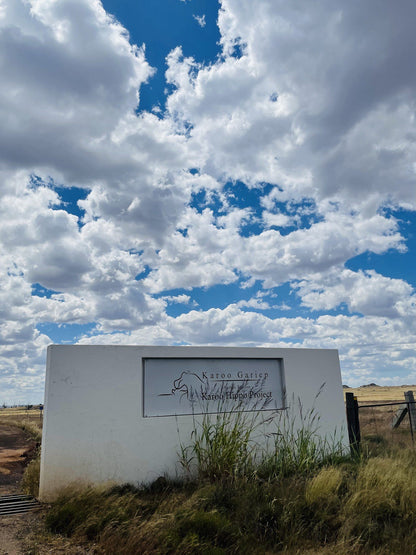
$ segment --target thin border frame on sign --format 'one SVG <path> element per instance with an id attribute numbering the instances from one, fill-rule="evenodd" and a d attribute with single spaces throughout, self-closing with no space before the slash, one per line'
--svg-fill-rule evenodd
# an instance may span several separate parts
<path id="1" fill-rule="evenodd" d="M 207 356 L 203 357 L 193 356 L 188 357 L 184 356 L 175 356 L 171 357 L 167 356 L 146 356 L 141 358 L 142 364 L 142 411 L 141 409 L 142 418 L 155 418 L 178 417 L 184 417 L 195 416 L 204 414 L 203 412 L 168 415 L 151 415 L 149 416 L 145 414 L 145 362 L 148 360 L 181 360 L 185 359 L 190 360 L 248 360 L 246 361 L 255 360 L 277 361 L 280 369 L 280 379 L 282 406 L 281 408 L 273 407 L 274 408 L 254 409 L 251 411 L 243 411 L 246 412 L 255 412 L 256 409 L 260 412 L 271 411 L 280 411 L 287 410 L 287 401 L 285 377 L 284 357 L 261 357 L 257 356 L 247 357 L 229 357 Z M 220 414 L 217 412 L 210 412 L 206 414 Z"/>

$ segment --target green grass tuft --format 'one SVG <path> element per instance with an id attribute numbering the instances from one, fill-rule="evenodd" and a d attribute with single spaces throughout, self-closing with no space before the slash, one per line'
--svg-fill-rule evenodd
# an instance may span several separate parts
<path id="1" fill-rule="evenodd" d="M 195 467 L 199 479 L 215 480 L 248 475 L 254 471 L 258 447 L 256 432 L 261 423 L 257 413 L 246 413 L 236 410 L 231 411 L 225 411 L 215 414 L 204 414 L 201 421 L 195 421 L 191 437 L 191 445 L 181 446 L 180 463 L 189 476 L 193 475 Z"/>

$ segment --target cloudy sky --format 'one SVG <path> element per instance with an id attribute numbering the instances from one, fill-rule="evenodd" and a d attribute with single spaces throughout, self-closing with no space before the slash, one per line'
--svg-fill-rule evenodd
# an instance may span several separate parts
<path id="1" fill-rule="evenodd" d="M 49 343 L 278 346 L 339 348 L 344 384 L 416 384 L 416 262 L 416 141 L 415 2 L 316 0 L 153 0 L 149 2 L 123 0 L 0 0 L 0 403 L 42 401 L 46 348 Z"/>

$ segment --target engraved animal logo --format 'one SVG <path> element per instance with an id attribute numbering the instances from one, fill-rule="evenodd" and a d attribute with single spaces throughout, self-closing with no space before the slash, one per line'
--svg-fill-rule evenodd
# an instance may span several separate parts
<path id="1" fill-rule="evenodd" d="M 181 401 L 185 395 L 188 400 L 193 401 L 200 397 L 201 393 L 205 391 L 208 385 L 207 381 L 199 377 L 196 373 L 187 371 L 183 371 L 180 376 L 180 377 L 174 380 L 173 385 L 172 394 L 180 393 L 181 397 L 180 396 Z"/>

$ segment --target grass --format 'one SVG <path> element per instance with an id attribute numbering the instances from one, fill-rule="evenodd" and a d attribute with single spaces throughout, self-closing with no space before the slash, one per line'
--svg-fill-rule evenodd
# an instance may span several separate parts
<path id="1" fill-rule="evenodd" d="M 257 471 L 260 476 L 277 478 L 290 475 L 295 473 L 300 474 L 308 473 L 326 464 L 343 461 L 346 457 L 346 452 L 341 436 L 335 432 L 333 438 L 322 437 L 320 433 L 320 417 L 314 407 L 305 412 L 299 400 L 292 399 L 291 408 L 285 411 L 278 412 L 273 422 L 275 427 L 272 445 L 267 447 Z"/>
<path id="2" fill-rule="evenodd" d="M 25 470 L 22 481 L 21 486 L 24 493 L 37 497 L 39 494 L 40 463 L 40 449 L 39 449 L 34 459 L 30 461 Z"/>
<path id="3" fill-rule="evenodd" d="M 212 480 L 242 476 L 247 476 L 254 471 L 259 450 L 260 450 L 259 439 L 256 434 L 258 430 L 264 423 L 260 412 L 242 412 L 237 404 L 231 411 L 220 408 L 218 413 L 214 414 L 204 413 L 201 421 L 195 419 L 192 433 L 190 446 L 181 444 L 179 458 L 182 467 L 190 478 L 196 475 L 200 479 Z"/>
<path id="4" fill-rule="evenodd" d="M 40 464 L 41 450 L 40 446 L 42 437 L 42 430 L 37 421 L 26 419 L 20 420 L 10 420 L 8 423 L 24 430 L 39 444 L 36 450 L 34 458 L 29 463 L 25 469 L 21 485 L 23 492 L 30 495 L 37 497 L 39 493 Z"/>
<path id="5" fill-rule="evenodd" d="M 345 460 L 346 450 L 341 437 L 337 434 L 330 440 L 320 437 L 320 418 L 314 407 L 305 412 L 299 399 L 293 398 L 288 409 L 267 412 L 265 417 L 262 411 L 243 412 L 240 405 L 225 409 L 220 405 L 216 414 L 204 413 L 201 420 L 195 420 L 190 445 L 181 445 L 179 460 L 188 477 L 197 477 L 201 480 L 207 479 L 211 481 L 242 477 L 249 478 L 253 475 L 265 479 L 277 478 L 295 473 L 305 473 L 336 459 Z M 317 395 L 321 393 L 322 387 Z"/>
<path id="6" fill-rule="evenodd" d="M 9 408 L 4 408 L 0 407 L 0 420 L 3 422 L 9 420 L 7 419 L 16 420 L 27 419 L 39 422 L 42 422 L 42 412 L 38 409 L 33 408 L 29 409 L 23 407 Z"/>
<path id="7" fill-rule="evenodd" d="M 11 419 L 7 420 L 7 424 L 13 426 L 17 427 L 23 430 L 34 440 L 41 443 L 42 435 L 42 428 L 40 427 L 38 422 L 26 418 L 17 420 Z"/>
<path id="8" fill-rule="evenodd" d="M 369 451 L 374 455 L 381 455 L 392 449 L 413 448 L 413 443 L 410 430 L 408 414 L 397 429 L 392 429 L 392 422 L 394 415 L 399 407 L 399 405 L 395 406 L 384 406 L 359 409 L 359 415 L 363 449 Z"/>
<path id="9" fill-rule="evenodd" d="M 416 509 L 415 452 L 406 450 L 401 454 L 365 459 L 324 466 L 312 472 L 265 480 L 240 476 L 228 479 L 170 484 L 167 480 L 160 489 L 124 487 L 107 489 L 95 488 L 79 491 L 70 490 L 62 494 L 47 515 L 46 524 L 50 531 L 72 537 L 77 541 L 94 542 L 100 553 L 181 553 L 185 554 L 272 553 L 413 553 L 416 545 Z"/>
<path id="10" fill-rule="evenodd" d="M 344 388 L 344 396 L 346 392 L 352 392 L 356 396 L 359 403 L 383 401 L 387 402 L 389 401 L 404 400 L 404 393 L 407 391 L 412 390 L 416 391 L 416 385 L 388 386 L 377 386 L 379 385 L 372 386 L 368 385 L 355 388 Z"/>
<path id="11" fill-rule="evenodd" d="M 18 427 L 27 432 L 35 441 L 40 442 L 42 436 L 43 418 L 39 410 L 29 410 L 18 408 L 0 408 L 0 423 Z"/>
<path id="12" fill-rule="evenodd" d="M 338 440 L 324 441 L 319 438 L 319 417 L 313 409 L 305 414 L 297 407 L 297 414 L 282 412 L 275 414 L 275 428 L 269 439 L 270 450 L 266 453 L 262 447 L 263 420 L 252 413 L 224 413 L 217 415 L 205 415 L 195 424 L 191 444 L 182 446 L 180 455 L 187 479 L 175 482 L 163 478 L 148 486 L 127 485 L 108 488 L 67 489 L 47 511 L 46 526 L 50 533 L 63 535 L 87 546 L 94 545 L 95 553 L 129 555 L 133 553 L 152 554 L 263 554 L 267 553 L 310 554 L 404 554 L 416 552 L 416 450 L 384 436 L 388 430 L 390 414 L 381 412 L 385 428 L 377 416 L 378 433 L 374 433 L 373 415 L 361 418 L 365 447 L 360 457 L 347 458 Z M 407 427 L 400 434 L 406 439 Z"/>

